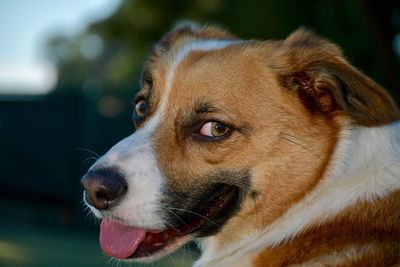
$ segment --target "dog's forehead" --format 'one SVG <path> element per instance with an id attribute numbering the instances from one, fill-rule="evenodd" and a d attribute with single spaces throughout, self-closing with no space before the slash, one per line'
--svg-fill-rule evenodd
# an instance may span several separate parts
<path id="1" fill-rule="evenodd" d="M 222 51 L 226 52 L 227 49 L 232 46 L 239 43 L 239 41 L 227 40 L 194 40 L 172 51 L 164 64 L 167 69 L 166 82 L 167 87 L 168 86 L 173 83 L 178 73 L 188 69 L 195 70 L 194 65 L 199 66 L 198 61 L 199 57 L 196 57 L 196 55 L 209 55 L 216 51 Z M 202 64 L 212 64 L 212 57 L 207 57 L 210 59 Z M 214 56 L 224 57 L 223 53 L 218 53 L 220 54 Z"/>
<path id="2" fill-rule="evenodd" d="M 224 39 L 194 39 L 173 48 L 155 62 L 149 66 L 149 72 L 151 72 L 153 77 L 153 84 L 152 93 L 153 97 L 157 99 L 157 108 L 159 112 L 163 112 L 170 103 L 169 98 L 175 97 L 173 102 L 177 103 L 179 100 L 183 100 L 185 94 L 195 93 L 198 88 L 196 85 L 203 84 L 209 79 L 215 78 L 222 69 L 227 67 L 227 55 L 232 53 L 232 48 L 240 44 L 243 41 Z M 197 91 L 198 96 L 205 92 Z M 174 95 L 180 94 L 178 100 Z M 208 89 L 206 86 L 201 89 Z"/>

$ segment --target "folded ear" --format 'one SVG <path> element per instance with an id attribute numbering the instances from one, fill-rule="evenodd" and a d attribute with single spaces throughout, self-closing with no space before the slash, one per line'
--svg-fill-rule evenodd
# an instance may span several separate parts
<path id="1" fill-rule="evenodd" d="M 304 29 L 299 29 L 282 42 L 274 58 L 272 66 L 278 74 L 278 78 L 282 85 L 290 89 L 297 91 L 298 95 L 308 109 L 312 112 L 317 112 L 327 115 L 333 115 L 337 112 L 343 112 L 350 117 L 354 123 L 365 126 L 372 126 L 385 124 L 399 119 L 399 113 L 393 100 L 384 89 L 347 62 L 343 56 L 341 50 L 334 44 Z"/>
<path id="2" fill-rule="evenodd" d="M 205 25 L 203 26 L 194 22 L 188 21 L 183 21 L 179 22 L 173 26 L 172 30 L 163 36 L 159 42 L 154 45 L 151 52 L 151 56 L 150 60 L 154 61 L 169 50 L 174 46 L 178 46 L 195 39 L 209 40 L 212 39 L 234 39 L 236 38 L 224 29 L 220 27 L 212 25 Z"/>

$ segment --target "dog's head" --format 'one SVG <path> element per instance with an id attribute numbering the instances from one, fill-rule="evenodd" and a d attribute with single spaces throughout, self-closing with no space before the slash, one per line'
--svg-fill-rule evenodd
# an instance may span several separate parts
<path id="1" fill-rule="evenodd" d="M 117 144 L 93 165 L 82 181 L 86 191 L 85 198 L 95 215 L 102 219 L 100 242 L 105 253 L 120 259 L 153 260 L 171 252 L 189 240 L 196 238 L 213 238 L 216 248 L 237 242 L 242 236 L 263 228 L 278 218 L 294 203 L 305 196 L 317 183 L 326 170 L 341 129 L 349 124 L 372 126 L 386 123 L 395 119 L 398 115 L 391 98 L 376 84 L 347 63 L 339 49 L 333 44 L 301 28 L 283 41 L 241 41 L 218 27 L 199 27 L 182 24 L 169 33 L 154 47 L 142 73 L 141 90 L 137 95 L 134 116 L 137 131 Z"/>

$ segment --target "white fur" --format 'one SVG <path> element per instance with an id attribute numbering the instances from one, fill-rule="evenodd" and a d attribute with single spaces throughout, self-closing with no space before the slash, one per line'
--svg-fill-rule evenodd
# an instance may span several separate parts
<path id="1" fill-rule="evenodd" d="M 175 51 L 171 51 L 173 54 L 171 62 L 169 62 L 166 82 L 161 103 L 153 117 L 140 129 L 130 136 L 122 140 L 113 147 L 90 168 L 92 169 L 99 168 L 116 167 L 123 175 L 127 179 L 128 185 L 128 189 L 127 193 L 121 202 L 112 211 L 111 215 L 120 219 L 133 226 L 151 229 L 162 229 L 166 226 L 163 220 L 160 201 L 162 196 L 162 189 L 165 184 L 165 178 L 157 163 L 156 154 L 153 148 L 152 139 L 153 134 L 164 119 L 170 92 L 173 86 L 176 70 L 180 64 L 191 51 L 205 51 L 222 49 L 236 42 L 229 40 L 196 40 L 185 45 Z M 102 217 L 102 213 L 97 210 L 93 207 L 90 207 L 97 217 Z"/>
<path id="2" fill-rule="evenodd" d="M 396 190 L 400 189 L 400 121 L 386 126 L 368 128 L 364 127 L 348 126 L 342 133 L 330 164 L 327 173 L 314 190 L 309 193 L 306 197 L 288 210 L 284 215 L 268 226 L 262 231 L 250 233 L 239 242 L 221 250 L 218 249 L 212 237 L 201 241 L 204 251 L 201 257 L 194 265 L 195 267 L 214 266 L 236 266 L 235 263 L 252 254 L 269 246 L 275 246 L 294 237 L 311 226 L 331 219 L 344 209 L 361 200 L 371 201 L 379 197 L 383 197 Z"/>

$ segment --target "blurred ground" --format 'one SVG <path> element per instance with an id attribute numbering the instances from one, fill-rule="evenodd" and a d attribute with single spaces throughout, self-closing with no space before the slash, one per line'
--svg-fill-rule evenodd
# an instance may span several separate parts
<path id="1" fill-rule="evenodd" d="M 111 260 L 101 253 L 97 240 L 98 234 L 93 231 L 78 229 L 67 229 L 58 227 L 24 223 L 16 223 L 13 221 L 8 221 L 0 220 L 0 267 L 70 267 L 74 266 L 78 267 L 107 267 L 124 266 L 126 265 Z M 191 252 L 187 251 L 179 251 L 161 261 L 147 265 L 134 264 L 128 266 L 146 266 L 185 267 L 190 266 L 193 260 Z"/>

